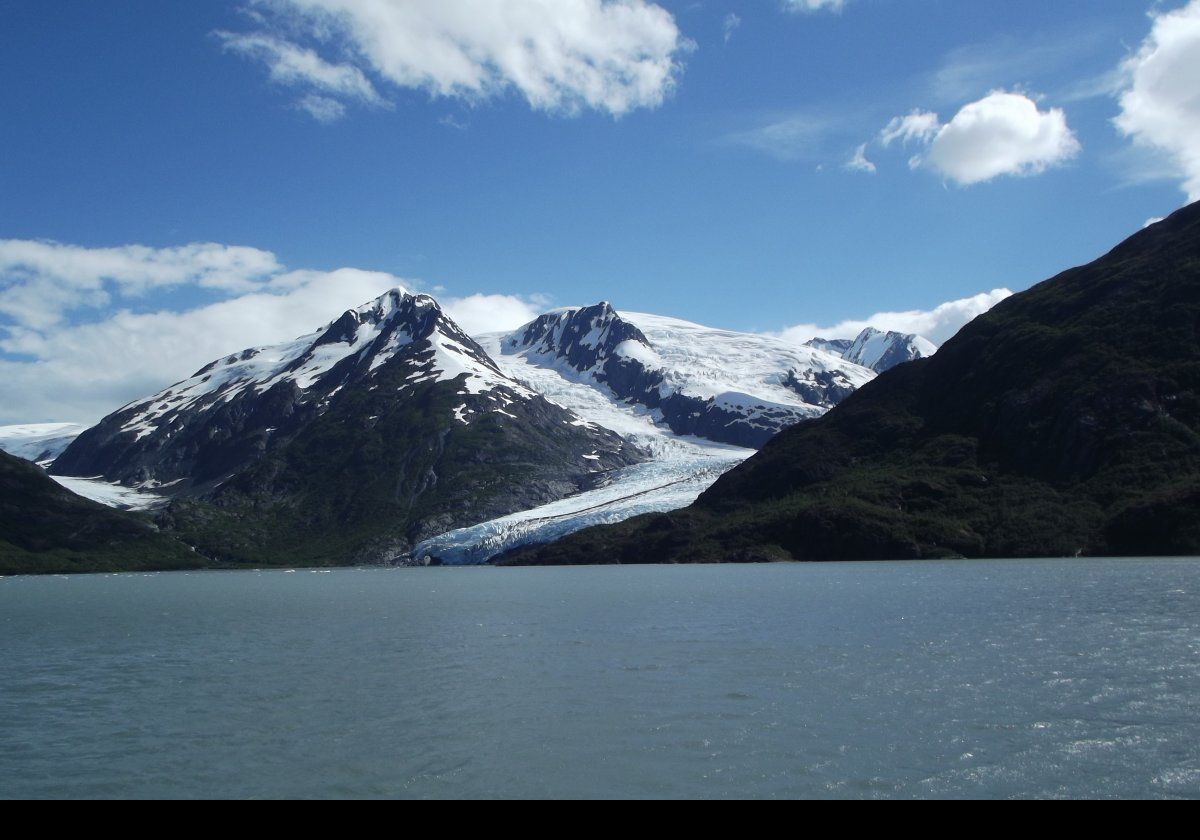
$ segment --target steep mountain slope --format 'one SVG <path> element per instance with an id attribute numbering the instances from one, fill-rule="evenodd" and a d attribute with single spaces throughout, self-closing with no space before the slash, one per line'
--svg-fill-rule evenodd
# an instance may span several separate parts
<path id="1" fill-rule="evenodd" d="M 53 424 L 32 424 L 0 427 L 0 451 L 31 461 L 46 464 L 57 458 L 86 427 L 77 424 L 63 423 Z"/>
<path id="2" fill-rule="evenodd" d="M 208 563 L 181 543 L 161 533 L 147 520 L 112 510 L 74 495 L 51 480 L 38 466 L 0 451 L 0 574 L 42 574 L 125 570 L 194 568 Z"/>
<path id="3" fill-rule="evenodd" d="M 516 552 L 505 563 L 662 562 L 867 559 L 939 557 L 1200 554 L 1200 205 L 1193 205 L 1138 234 L 1092 265 L 1071 270 L 1003 303 L 962 330 L 934 356 L 887 372 L 818 421 L 789 430 L 715 484 L 692 508 L 580 533 L 551 546 Z"/>
<path id="4" fill-rule="evenodd" d="M 414 548 L 414 561 L 472 565 L 527 544 L 550 541 L 594 524 L 619 522 L 640 514 L 676 510 L 690 504 L 719 477 L 753 453 L 752 449 L 715 442 L 698 434 L 757 443 L 767 432 L 750 425 L 762 421 L 767 402 L 779 410 L 776 428 L 824 412 L 826 407 L 874 374 L 774 339 L 710 329 L 682 321 L 646 315 L 619 314 L 605 303 L 580 310 L 568 309 L 547 314 L 514 333 L 482 336 L 480 343 L 509 377 L 602 427 L 612 429 L 649 455 L 651 460 L 607 474 L 595 489 L 549 504 L 432 537 Z M 827 374 L 831 384 L 843 375 L 849 384 L 815 394 L 811 405 L 787 384 Z M 721 410 L 713 397 L 691 396 L 699 389 L 699 393 L 727 394 L 735 389 L 756 394 L 727 401 L 727 417 L 712 425 Z M 678 418 L 671 408 L 696 408 L 693 418 Z"/>
<path id="5" fill-rule="evenodd" d="M 161 520 L 214 558 L 237 563 L 330 565 L 361 562 L 389 562 L 403 556 L 415 542 L 441 532 L 543 504 L 588 487 L 607 472 L 645 457 L 614 433 L 591 424 L 505 376 L 480 346 L 462 332 L 430 297 L 394 290 L 312 334 L 284 346 L 252 349 L 218 361 L 156 396 L 127 406 L 81 435 L 51 467 L 56 475 L 96 476 L 172 497 Z"/>
<path id="6" fill-rule="evenodd" d="M 694 436 L 743 447 L 759 447 L 782 429 L 820 415 L 874 377 L 870 371 L 817 350 L 766 337 L 714 329 L 660 316 L 617 312 L 606 302 L 594 306 L 560 310 L 547 314 L 512 334 L 480 339 L 495 348 L 495 358 L 515 357 L 607 389 L 616 400 L 645 407 L 655 413 L 655 419 L 677 434 Z"/>
<path id="7" fill-rule="evenodd" d="M 819 338 L 806 342 L 807 346 L 835 355 L 857 365 L 882 373 L 904 363 L 934 355 L 938 348 L 922 336 L 889 331 L 884 332 L 868 326 L 853 340 L 828 340 Z"/>

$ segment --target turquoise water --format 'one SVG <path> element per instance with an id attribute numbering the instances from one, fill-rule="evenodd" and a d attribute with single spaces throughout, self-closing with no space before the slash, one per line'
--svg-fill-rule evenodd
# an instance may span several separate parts
<path id="1" fill-rule="evenodd" d="M 0 580 L 0 797 L 813 797 L 1200 796 L 1200 560 L 1144 560 L 626 568 L 369 570 L 177 574 Z"/>

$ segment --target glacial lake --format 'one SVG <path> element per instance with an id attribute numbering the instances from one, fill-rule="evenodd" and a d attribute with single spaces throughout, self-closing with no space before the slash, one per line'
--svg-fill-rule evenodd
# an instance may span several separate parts
<path id="1" fill-rule="evenodd" d="M 369 570 L 171 574 L 0 579 L 0 797 L 757 797 L 1200 797 L 1200 560 L 1087 560 L 697 567 Z"/>

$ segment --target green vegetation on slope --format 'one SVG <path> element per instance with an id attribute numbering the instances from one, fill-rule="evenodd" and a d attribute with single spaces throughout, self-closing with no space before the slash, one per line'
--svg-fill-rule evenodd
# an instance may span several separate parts
<path id="1" fill-rule="evenodd" d="M 228 564 L 321 566 L 387 562 L 404 557 L 419 540 L 569 495 L 585 482 L 594 462 L 579 458 L 583 442 L 601 443 L 565 421 L 568 415 L 543 400 L 516 401 L 503 413 L 487 410 L 487 396 L 464 396 L 460 383 L 448 382 L 408 385 L 402 368 L 394 372 L 382 369 L 373 388 L 346 389 L 323 416 L 208 496 L 175 501 L 162 518 L 163 525 L 205 553 Z M 599 456 L 609 468 L 633 462 L 639 457 L 632 449 L 622 455 L 620 439 L 611 435 Z M 466 403 L 480 409 L 467 424 L 455 419 L 455 408 Z"/>
<path id="2" fill-rule="evenodd" d="M 501 562 L 540 564 L 938 558 L 943 557 L 1200 554 L 1200 204 L 1138 234 L 1101 259 L 1015 296 L 966 327 L 931 359 L 904 365 L 882 376 L 823 418 L 785 431 L 686 510 L 584 531 L 553 545 L 514 552 Z"/>
<path id="3" fill-rule="evenodd" d="M 148 519 L 137 515 L 118 512 L 82 498 L 59 486 L 34 464 L 0 452 L 0 575 L 187 569 L 211 565 L 180 542 L 158 532 Z"/>

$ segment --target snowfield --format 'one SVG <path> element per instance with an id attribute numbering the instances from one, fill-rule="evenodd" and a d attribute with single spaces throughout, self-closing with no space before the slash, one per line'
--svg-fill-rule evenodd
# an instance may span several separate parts
<path id="1" fill-rule="evenodd" d="M 0 427 L 0 449 L 13 456 L 40 463 L 44 465 L 56 459 L 86 427 L 78 424 L 64 423 L 53 424 L 31 424 Z"/>
<path id="2" fill-rule="evenodd" d="M 718 329 L 668 317 L 621 311 L 618 315 L 640 329 L 654 347 L 664 369 L 668 372 L 667 383 L 684 394 L 726 403 L 768 408 L 806 409 L 813 418 L 824 413 L 824 409 L 808 405 L 784 383 L 787 370 L 842 373 L 857 390 L 876 377 L 874 372 L 830 353 L 777 338 Z"/>
<path id="3" fill-rule="evenodd" d="M 61 486 L 80 496 L 115 509 L 143 511 L 155 509 L 169 501 L 162 496 L 141 490 L 107 482 L 99 478 L 66 477 L 51 475 L 50 477 Z"/>

